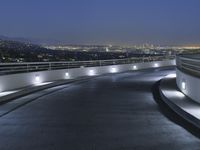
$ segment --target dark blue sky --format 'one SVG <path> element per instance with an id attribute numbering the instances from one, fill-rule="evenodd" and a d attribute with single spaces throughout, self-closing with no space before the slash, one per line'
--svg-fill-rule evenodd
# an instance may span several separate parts
<path id="1" fill-rule="evenodd" d="M 189 44 L 200 44 L 200 0 L 0 0 L 0 35 L 4 35 L 14 37 L 22 37 L 59 40 L 66 43 L 89 44 L 106 44 L 110 43 L 115 44 L 130 44 L 130 45 L 143 43 L 166 44 L 172 45 Z"/>

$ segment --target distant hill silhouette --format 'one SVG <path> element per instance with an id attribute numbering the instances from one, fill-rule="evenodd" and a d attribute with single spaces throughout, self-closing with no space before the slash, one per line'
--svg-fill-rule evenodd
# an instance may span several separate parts
<path id="1" fill-rule="evenodd" d="M 51 45 L 58 44 L 63 43 L 57 40 L 44 39 L 30 38 L 16 37 L 10 37 L 2 35 L 0 35 L 0 40 L 4 40 L 15 41 L 27 43 L 31 43 L 39 45 Z"/>

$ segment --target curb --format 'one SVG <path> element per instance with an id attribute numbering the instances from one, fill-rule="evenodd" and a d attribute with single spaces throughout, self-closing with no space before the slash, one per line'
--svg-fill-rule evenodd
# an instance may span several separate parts
<path id="1" fill-rule="evenodd" d="M 198 130 L 200 130 L 200 120 L 192 115 L 183 110 L 183 109 L 174 103 L 163 93 L 163 91 L 162 87 L 165 83 L 164 84 L 165 79 L 161 79 L 158 83 L 157 85 L 158 91 L 160 95 L 160 98 L 165 105 L 180 117 L 183 119 L 186 124 L 188 124 L 194 128 Z M 189 101 L 190 99 L 191 101 L 191 99 L 187 97 Z"/>

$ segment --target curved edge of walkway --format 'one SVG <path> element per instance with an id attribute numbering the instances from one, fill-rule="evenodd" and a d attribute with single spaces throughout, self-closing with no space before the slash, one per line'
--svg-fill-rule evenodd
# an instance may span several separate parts
<path id="1" fill-rule="evenodd" d="M 163 113 L 171 120 L 185 128 L 185 129 L 189 131 L 196 136 L 200 137 L 200 104 L 197 103 L 182 93 L 178 88 L 176 84 L 176 78 L 162 78 L 155 86 L 156 90 L 157 90 L 155 94 L 154 92 L 154 98 L 155 96 L 160 99 L 159 100 L 158 104 L 163 106 L 164 107 L 168 107 L 163 109 L 169 109 L 166 111 L 172 111 Z M 198 110 L 199 112 L 199 113 L 197 112 Z M 168 113 L 168 115 L 165 114 Z"/>

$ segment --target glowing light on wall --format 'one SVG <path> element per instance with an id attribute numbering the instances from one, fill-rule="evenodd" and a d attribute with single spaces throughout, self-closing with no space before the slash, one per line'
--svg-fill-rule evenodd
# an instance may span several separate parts
<path id="1" fill-rule="evenodd" d="M 158 67 L 159 66 L 157 62 L 156 64 L 155 62 L 154 67 Z"/>
<path id="2" fill-rule="evenodd" d="M 66 77 L 69 77 L 69 73 L 67 71 L 65 74 Z"/>
<path id="3" fill-rule="evenodd" d="M 95 71 L 93 70 L 89 70 L 89 76 L 94 76 L 95 75 Z"/>
<path id="4" fill-rule="evenodd" d="M 70 76 L 68 72 L 65 73 L 65 78 L 68 79 L 70 78 Z"/>
<path id="5" fill-rule="evenodd" d="M 111 73 L 116 73 L 117 71 L 118 70 L 114 67 L 111 68 Z"/>
<path id="6" fill-rule="evenodd" d="M 137 70 L 137 66 L 135 64 L 133 67 L 133 70 Z"/>
<path id="7" fill-rule="evenodd" d="M 35 82 L 36 84 L 41 82 L 41 80 L 39 75 L 35 75 Z"/>
<path id="8" fill-rule="evenodd" d="M 184 81 L 182 81 L 181 86 L 183 90 L 186 90 L 186 82 Z"/>

